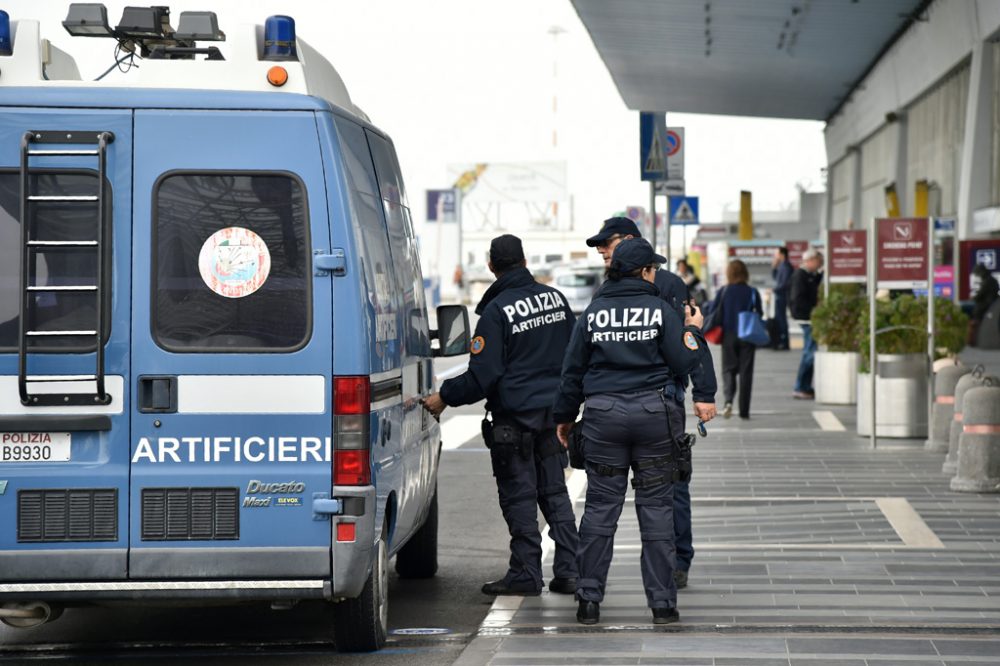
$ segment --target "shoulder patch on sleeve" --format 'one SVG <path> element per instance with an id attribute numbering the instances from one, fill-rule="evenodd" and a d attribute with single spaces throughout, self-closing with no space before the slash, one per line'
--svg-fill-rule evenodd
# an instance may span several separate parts
<path id="1" fill-rule="evenodd" d="M 697 350 L 699 347 L 698 341 L 692 332 L 686 331 L 683 336 L 684 345 L 691 350 Z"/>
<path id="2" fill-rule="evenodd" d="M 481 353 L 484 350 L 486 342 L 483 336 L 477 336 L 472 339 L 470 346 L 470 353 L 474 355 Z"/>

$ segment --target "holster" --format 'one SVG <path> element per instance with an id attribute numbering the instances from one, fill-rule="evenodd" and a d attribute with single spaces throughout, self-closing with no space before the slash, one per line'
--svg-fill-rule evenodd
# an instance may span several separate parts
<path id="1" fill-rule="evenodd" d="M 675 441 L 675 457 L 677 472 L 677 480 L 683 482 L 690 482 L 692 475 L 692 448 L 697 441 L 695 436 L 690 433 L 686 433 Z"/>
<path id="2" fill-rule="evenodd" d="M 493 427 L 492 423 L 488 418 L 484 418 L 481 422 L 481 433 L 485 445 L 488 449 L 492 449 L 494 444 L 493 435 Z"/>
<path id="3" fill-rule="evenodd" d="M 487 419 L 484 419 L 481 423 L 484 441 L 491 450 L 496 449 L 518 454 L 525 460 L 530 460 L 534 452 L 535 433 L 528 431 L 522 431 L 512 425 L 506 424 L 495 425 Z"/>
<path id="4" fill-rule="evenodd" d="M 672 382 L 659 391 L 661 399 L 666 407 L 666 419 L 668 438 L 671 443 L 671 469 L 670 476 L 674 482 L 679 481 L 684 481 L 682 470 L 682 461 L 679 438 L 674 435 L 670 418 L 670 408 L 668 404 L 668 400 L 676 400 L 676 384 Z M 690 463 L 688 466 L 688 480 L 690 477 Z M 690 449 L 688 449 L 689 453 L 689 461 L 690 459 Z M 681 394 L 681 400 L 683 400 L 683 394 Z"/>

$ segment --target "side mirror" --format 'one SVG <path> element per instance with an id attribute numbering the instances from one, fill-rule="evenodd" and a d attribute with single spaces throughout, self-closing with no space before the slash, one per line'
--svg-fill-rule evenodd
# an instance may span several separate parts
<path id="1" fill-rule="evenodd" d="M 470 336 L 468 313 L 464 305 L 444 305 L 437 308 L 437 315 L 438 327 L 437 331 L 432 331 L 432 335 L 438 339 L 438 348 L 434 350 L 434 356 L 445 357 L 461 355 L 469 352 Z"/>

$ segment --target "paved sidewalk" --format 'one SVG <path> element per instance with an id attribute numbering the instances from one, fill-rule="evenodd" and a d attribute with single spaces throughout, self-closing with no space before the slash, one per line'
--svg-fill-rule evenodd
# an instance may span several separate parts
<path id="1" fill-rule="evenodd" d="M 995 666 L 1000 663 L 1000 496 L 952 493 L 941 470 L 943 455 L 924 452 L 923 441 L 881 439 L 878 451 L 856 435 L 854 408 L 820 405 L 790 398 L 799 353 L 762 351 L 758 353 L 751 421 L 718 419 L 709 425 L 710 435 L 695 447 L 695 476 L 692 486 L 696 556 L 688 587 L 679 593 L 680 624 L 652 626 L 640 583 L 638 527 L 630 497 L 620 522 L 601 625 L 586 628 L 575 622 L 575 603 L 571 598 L 546 593 L 536 599 L 500 598 L 457 664 L 633 664 L 785 666 Z M 977 356 L 991 372 L 1000 372 L 1000 353 Z M 578 517 L 583 510 L 582 495 L 575 506 Z"/>

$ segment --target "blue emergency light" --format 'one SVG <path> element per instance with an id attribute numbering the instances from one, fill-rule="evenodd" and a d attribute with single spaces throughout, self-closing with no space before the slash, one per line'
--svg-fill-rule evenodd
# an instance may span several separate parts
<path id="1" fill-rule="evenodd" d="M 0 56 L 8 56 L 12 55 L 12 48 L 11 33 L 9 15 L 6 11 L 0 10 Z"/>
<path id="2" fill-rule="evenodd" d="M 279 61 L 297 60 L 297 56 L 295 40 L 295 22 L 293 18 L 283 15 L 273 15 L 266 19 L 264 31 L 264 47 L 263 60 Z"/>

